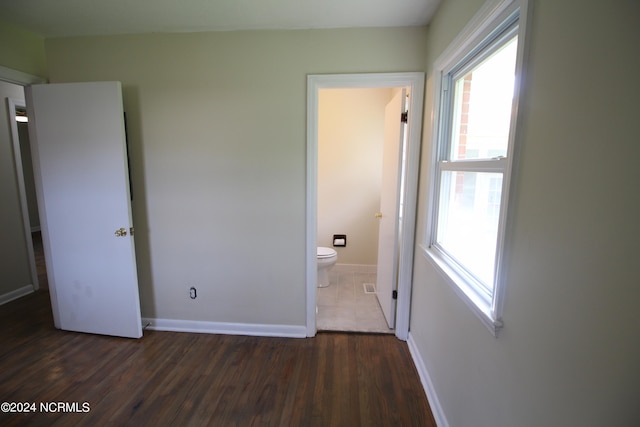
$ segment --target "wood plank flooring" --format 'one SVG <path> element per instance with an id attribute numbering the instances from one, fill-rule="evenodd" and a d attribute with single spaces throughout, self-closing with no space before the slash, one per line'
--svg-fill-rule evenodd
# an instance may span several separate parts
<path id="1" fill-rule="evenodd" d="M 32 232 L 32 240 L 34 251 L 35 261 L 37 270 L 39 286 L 40 289 L 48 289 L 48 282 L 44 252 L 43 246 L 42 235 L 40 231 Z"/>
<path id="2" fill-rule="evenodd" d="M 104 426 L 207 426 L 435 426 L 425 394 L 405 343 L 390 335 L 330 333 L 321 333 L 311 339 L 291 339 L 145 331 L 143 339 L 136 340 L 59 331 L 53 327 L 48 291 L 39 291 L 0 307 L 0 402 L 32 402 L 39 406 L 35 414 L 0 413 L 0 426 Z M 89 412 L 40 413 L 40 402 L 77 402 L 81 412 L 84 401 L 88 403 Z"/>

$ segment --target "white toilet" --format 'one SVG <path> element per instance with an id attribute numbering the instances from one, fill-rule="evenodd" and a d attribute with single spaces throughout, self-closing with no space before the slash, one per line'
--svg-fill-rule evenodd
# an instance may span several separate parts
<path id="1" fill-rule="evenodd" d="M 325 287 L 329 286 L 330 282 L 329 277 L 329 271 L 337 261 L 337 253 L 334 249 L 325 247 L 317 247 L 317 266 L 318 270 L 317 281 L 317 287 Z"/>

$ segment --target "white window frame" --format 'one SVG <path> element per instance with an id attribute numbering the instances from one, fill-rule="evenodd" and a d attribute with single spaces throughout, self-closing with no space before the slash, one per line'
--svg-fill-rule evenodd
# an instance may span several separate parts
<path id="1" fill-rule="evenodd" d="M 431 144 L 430 169 L 428 191 L 427 224 L 421 247 L 423 254 L 436 268 L 445 280 L 471 309 L 495 337 L 503 326 L 502 316 L 505 287 L 505 237 L 509 222 L 508 209 L 513 196 L 510 190 L 521 122 L 519 105 L 525 80 L 523 74 L 527 42 L 526 35 L 527 24 L 530 14 L 530 2 L 526 0 L 489 0 L 435 62 L 432 76 L 430 80 L 433 97 L 431 124 Z M 461 162 L 456 165 L 440 161 L 445 157 L 442 151 L 450 148 L 443 141 L 449 138 L 449 131 L 442 124 L 452 108 L 442 97 L 443 86 L 451 82 L 451 76 L 467 58 L 491 46 L 496 34 L 512 26 L 517 21 L 517 29 L 518 41 L 515 72 L 516 77 L 507 152 L 507 156 L 494 159 Z M 459 171 L 465 168 L 471 171 L 500 172 L 503 177 L 495 263 L 493 292 L 489 293 L 478 281 L 435 245 L 441 172 L 448 169 Z"/>

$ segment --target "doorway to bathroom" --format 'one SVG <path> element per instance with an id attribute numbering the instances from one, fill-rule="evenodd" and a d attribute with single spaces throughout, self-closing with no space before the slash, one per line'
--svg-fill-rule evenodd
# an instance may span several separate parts
<path id="1" fill-rule="evenodd" d="M 307 161 L 307 327 L 309 336 L 314 336 L 317 330 L 342 330 L 393 333 L 404 341 L 408 333 L 411 280 L 424 80 L 424 73 L 389 73 L 384 74 L 328 75 L 308 75 Z M 333 248 L 339 253 L 337 263 L 330 273 L 331 283 L 328 288 L 316 288 L 316 247 L 321 246 L 333 247 L 333 237 L 335 233 L 347 234 L 346 246 Z"/>
<path id="2" fill-rule="evenodd" d="M 319 90 L 318 129 L 317 233 L 318 246 L 332 248 L 337 252 L 337 264 L 329 271 L 330 284 L 326 287 L 318 286 L 317 305 L 317 330 L 393 333 L 395 318 L 395 300 L 391 299 L 395 286 L 394 274 L 397 269 L 395 254 L 397 208 L 400 204 L 398 186 L 404 142 L 404 124 L 401 119 L 407 110 L 407 88 L 333 88 Z M 337 231 L 346 236 L 342 243 L 334 244 L 333 239 Z"/>

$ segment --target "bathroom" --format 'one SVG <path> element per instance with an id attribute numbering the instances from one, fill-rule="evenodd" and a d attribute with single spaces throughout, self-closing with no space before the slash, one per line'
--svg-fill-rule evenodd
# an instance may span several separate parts
<path id="1" fill-rule="evenodd" d="M 319 91 L 318 104 L 317 246 L 335 250 L 337 258 L 328 272 L 328 284 L 319 279 L 317 299 L 317 320 L 318 330 L 332 330 L 387 333 L 394 333 L 383 313 L 376 294 L 377 280 L 380 219 L 385 135 L 385 110 L 394 98 L 400 100 L 402 111 L 406 111 L 406 101 L 401 88 L 348 88 L 344 89 L 323 89 Z M 392 161 L 391 171 L 386 172 L 397 184 L 398 170 L 398 161 Z M 393 116 L 399 127 L 400 113 Z M 403 138 L 397 138 L 396 153 Z"/>

